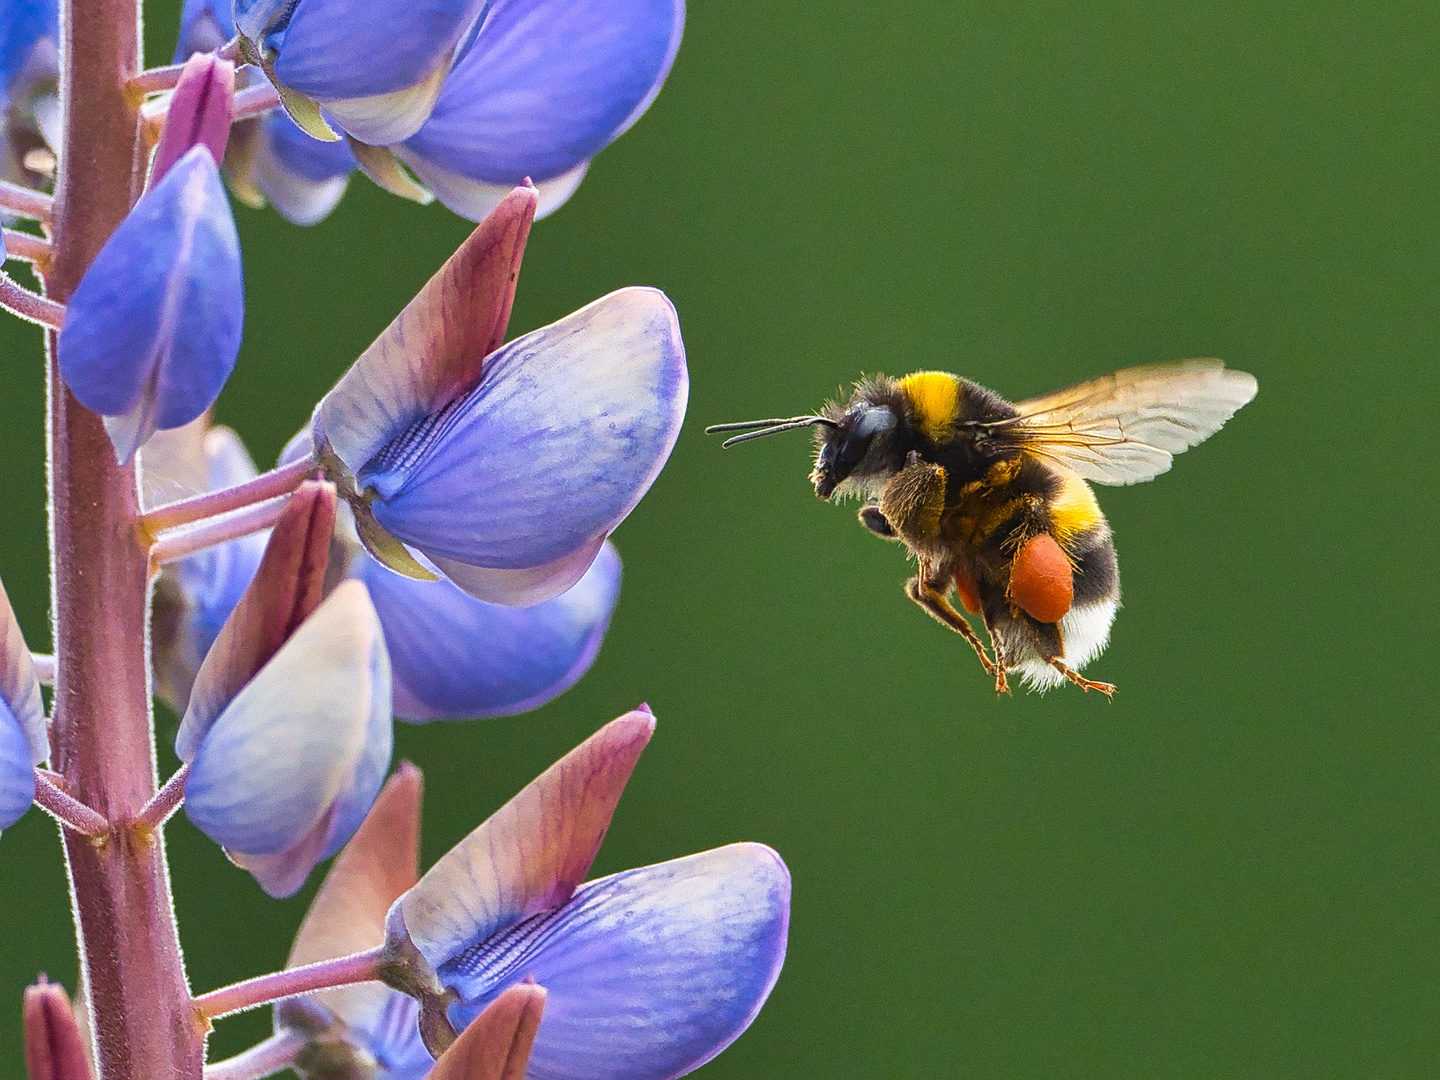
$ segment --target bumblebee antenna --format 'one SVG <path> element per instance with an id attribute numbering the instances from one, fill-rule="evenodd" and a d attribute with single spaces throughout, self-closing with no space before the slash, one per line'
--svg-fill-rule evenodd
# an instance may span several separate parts
<path id="1" fill-rule="evenodd" d="M 730 431 L 742 431 L 747 433 L 729 438 L 722 443 L 722 448 L 728 448 L 743 442 L 785 431 L 819 425 L 831 427 L 839 427 L 837 423 L 829 418 L 811 415 L 788 418 L 775 418 L 762 420 L 712 425 L 704 429 L 706 435 Z"/>

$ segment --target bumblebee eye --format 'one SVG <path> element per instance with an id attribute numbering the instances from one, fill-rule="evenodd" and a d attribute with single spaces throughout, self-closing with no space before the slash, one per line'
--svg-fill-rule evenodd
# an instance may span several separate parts
<path id="1" fill-rule="evenodd" d="M 861 415 L 854 429 L 853 439 L 867 441 L 882 433 L 892 430 L 896 425 L 896 417 L 889 408 L 881 406 L 873 406 L 866 409 Z"/>

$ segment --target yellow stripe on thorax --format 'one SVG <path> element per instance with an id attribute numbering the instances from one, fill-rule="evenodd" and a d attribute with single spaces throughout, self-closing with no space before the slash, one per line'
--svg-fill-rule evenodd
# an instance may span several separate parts
<path id="1" fill-rule="evenodd" d="M 1053 529 L 1057 539 L 1064 545 L 1071 539 L 1088 529 L 1102 522 L 1104 518 L 1093 492 L 1087 483 L 1078 476 L 1068 476 L 1064 481 L 1060 490 L 1051 501 L 1049 509 Z"/>
<path id="2" fill-rule="evenodd" d="M 950 373 L 927 371 L 912 374 L 902 379 L 900 385 L 912 402 L 917 420 L 924 435 L 933 439 L 939 439 L 947 433 L 956 416 L 959 403 L 960 386 L 957 377 Z"/>

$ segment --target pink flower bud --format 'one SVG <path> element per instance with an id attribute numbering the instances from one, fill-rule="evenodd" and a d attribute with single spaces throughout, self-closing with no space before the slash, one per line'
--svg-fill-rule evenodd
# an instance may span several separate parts
<path id="1" fill-rule="evenodd" d="M 155 185 L 192 146 L 205 144 L 218 166 L 223 159 L 229 136 L 234 88 L 234 64 L 209 52 L 190 57 L 171 98 L 166 121 L 155 155 L 149 183 Z"/>
<path id="2" fill-rule="evenodd" d="M 25 989 L 23 1005 L 24 1051 L 29 1080 L 93 1080 L 83 1038 L 70 1000 L 63 987 L 42 978 L 38 983 Z"/>

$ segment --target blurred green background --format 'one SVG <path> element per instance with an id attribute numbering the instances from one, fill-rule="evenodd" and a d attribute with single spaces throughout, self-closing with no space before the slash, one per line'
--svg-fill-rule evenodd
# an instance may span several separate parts
<path id="1" fill-rule="evenodd" d="M 434 858 L 564 750 L 643 698 L 661 718 L 596 866 L 603 873 L 746 838 L 778 847 L 795 875 L 790 959 L 770 1003 L 748 1034 L 701 1073 L 707 1077 L 1415 1077 L 1440 1071 L 1440 724 L 1436 723 L 1435 539 L 1440 124 L 1440 24 L 1421 3 L 772 3 L 696 0 L 673 77 L 644 121 L 601 157 L 571 203 L 532 233 L 511 330 L 532 329 L 626 283 L 661 285 L 680 308 L 694 383 L 689 418 L 668 469 L 617 535 L 627 577 L 610 638 L 592 672 L 561 701 L 522 719 L 400 728 L 398 750 L 427 771 L 426 858 Z M 721 453 L 704 424 L 811 410 L 863 371 L 956 370 L 1015 398 L 1131 364 L 1211 354 L 1259 376 L 1259 399 L 1154 485 L 1099 491 L 1118 538 L 1125 600 L 1109 652 L 1088 671 L 1121 687 L 1113 703 L 1067 690 L 998 701 L 968 648 L 903 600 L 904 556 L 810 493 L 801 434 Z M 468 231 L 461 219 L 396 201 L 357 179 L 336 215 L 309 231 L 239 208 L 250 298 L 244 353 L 217 411 L 266 463 L 302 422 L 316 399 Z M 205 989 L 280 965 L 311 893 L 273 903 L 182 819 L 171 831 L 175 892 L 193 985 Z M 46 636 L 41 350 L 30 327 L 3 322 L 0 572 L 37 647 Z M 74 952 L 54 825 L 33 811 L 0 842 L 0 980 L 10 1000 L 0 1058 L 19 1069 L 19 989 L 42 969 L 73 987 Z M 266 1012 L 221 1022 L 212 1054 L 234 1053 L 269 1029 Z M 175 8 L 150 10 L 151 61 L 169 59 Z"/>

